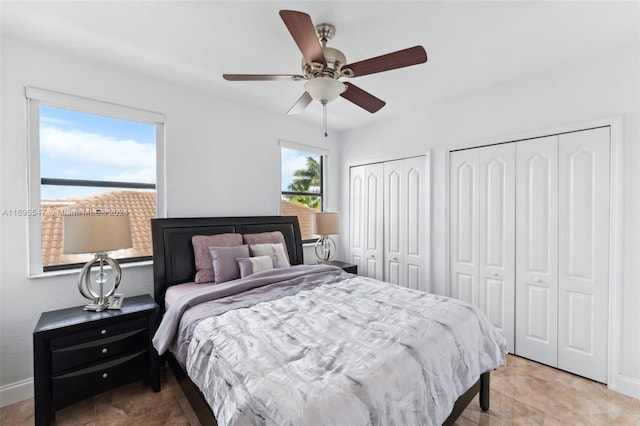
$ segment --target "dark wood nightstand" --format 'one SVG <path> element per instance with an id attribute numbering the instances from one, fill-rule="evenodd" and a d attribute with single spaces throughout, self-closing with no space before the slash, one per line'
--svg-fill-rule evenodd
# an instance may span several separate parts
<path id="1" fill-rule="evenodd" d="M 335 261 L 329 261 L 329 264 L 336 266 L 341 268 L 346 272 L 354 274 L 357 274 L 357 265 L 355 264 L 350 263 L 341 261 L 333 260 Z"/>
<path id="2" fill-rule="evenodd" d="M 34 382 L 35 426 L 49 425 L 57 410 L 93 395 L 141 379 L 147 379 L 155 392 L 160 391 L 160 366 L 159 357 L 151 342 L 159 321 L 159 307 L 149 295 L 126 297 L 120 310 L 107 310 L 97 313 L 82 310 L 82 306 L 43 313 L 33 333 L 34 349 Z"/>

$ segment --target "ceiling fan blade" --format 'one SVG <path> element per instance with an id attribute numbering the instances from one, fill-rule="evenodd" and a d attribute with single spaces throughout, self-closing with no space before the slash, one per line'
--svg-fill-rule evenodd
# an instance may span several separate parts
<path id="1" fill-rule="evenodd" d="M 423 63 L 427 61 L 427 55 L 425 49 L 420 45 L 383 55 L 343 66 L 342 69 L 351 69 L 355 77 L 381 72 Z"/>
<path id="2" fill-rule="evenodd" d="M 305 91 L 303 94 L 289 110 L 286 114 L 296 114 L 301 112 L 311 103 L 313 99 L 309 93 Z"/>
<path id="3" fill-rule="evenodd" d="M 230 81 L 299 81 L 305 79 L 305 77 L 301 75 L 279 74 L 223 74 L 223 79 Z"/>
<path id="4" fill-rule="evenodd" d="M 316 33 L 315 28 L 309 15 L 302 12 L 287 10 L 281 10 L 279 13 L 286 26 L 303 55 L 306 63 L 309 64 L 313 62 L 320 63 L 326 67 L 326 60 L 324 56 L 320 42 Z"/>
<path id="5" fill-rule="evenodd" d="M 375 113 L 387 104 L 380 99 L 363 90 L 349 82 L 343 82 L 347 88 L 344 92 L 339 95 L 371 113 Z"/>

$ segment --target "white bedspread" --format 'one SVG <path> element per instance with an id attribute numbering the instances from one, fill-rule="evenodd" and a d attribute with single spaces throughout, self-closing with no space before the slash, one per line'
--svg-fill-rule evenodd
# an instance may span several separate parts
<path id="1" fill-rule="evenodd" d="M 188 351 L 187 371 L 206 397 L 220 426 L 261 424 L 284 425 L 440 425 L 449 415 L 456 399 L 478 380 L 481 373 L 494 369 L 505 363 L 506 344 L 504 339 L 483 314 L 464 302 L 361 277 L 356 277 L 240 309 L 232 310 L 201 321 L 195 329 Z"/>

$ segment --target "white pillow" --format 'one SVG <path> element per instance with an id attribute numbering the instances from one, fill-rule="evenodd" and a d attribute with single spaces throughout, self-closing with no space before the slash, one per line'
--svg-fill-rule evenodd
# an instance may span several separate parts
<path id="1" fill-rule="evenodd" d="M 262 256 L 274 256 L 274 267 L 277 268 L 291 267 L 289 260 L 282 243 L 272 244 L 274 243 L 267 243 L 263 244 L 259 244 L 249 245 L 253 257 Z"/>
<path id="2" fill-rule="evenodd" d="M 256 256 L 258 257 L 239 258 L 235 259 L 237 260 L 240 271 L 241 278 L 243 278 L 254 273 L 259 272 L 265 270 L 269 270 L 274 268 L 274 264 L 272 256 Z"/>

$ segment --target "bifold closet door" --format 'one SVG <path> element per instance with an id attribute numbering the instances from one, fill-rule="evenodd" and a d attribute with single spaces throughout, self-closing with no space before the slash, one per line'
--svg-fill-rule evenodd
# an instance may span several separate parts
<path id="1" fill-rule="evenodd" d="M 412 288 L 426 290 L 426 273 L 425 269 L 426 245 L 424 236 L 426 232 L 425 213 L 425 198 L 426 194 L 425 181 L 425 156 L 386 162 L 384 164 L 384 244 L 385 248 L 384 257 L 384 277 L 386 281 Z"/>
<path id="2" fill-rule="evenodd" d="M 516 142 L 516 322 L 516 354 L 553 366 L 557 366 L 558 289 L 558 136 Z"/>
<path id="3" fill-rule="evenodd" d="M 609 272 L 610 140 L 609 127 L 564 134 L 559 136 L 559 252 L 558 256 L 559 294 L 558 363 L 559 368 L 602 382 L 607 382 L 608 302 Z"/>
<path id="4" fill-rule="evenodd" d="M 372 165 L 350 167 L 350 260 L 358 266 L 359 274 L 381 280 L 383 279 L 383 257 L 384 253 L 383 242 L 383 163 L 371 164 Z"/>
<path id="5" fill-rule="evenodd" d="M 450 224 L 451 296 L 468 302 L 479 307 L 506 338 L 509 351 L 514 352 L 514 320 L 515 228 L 514 224 L 515 204 L 515 149 L 513 144 L 504 144 L 453 152 L 450 156 Z"/>

